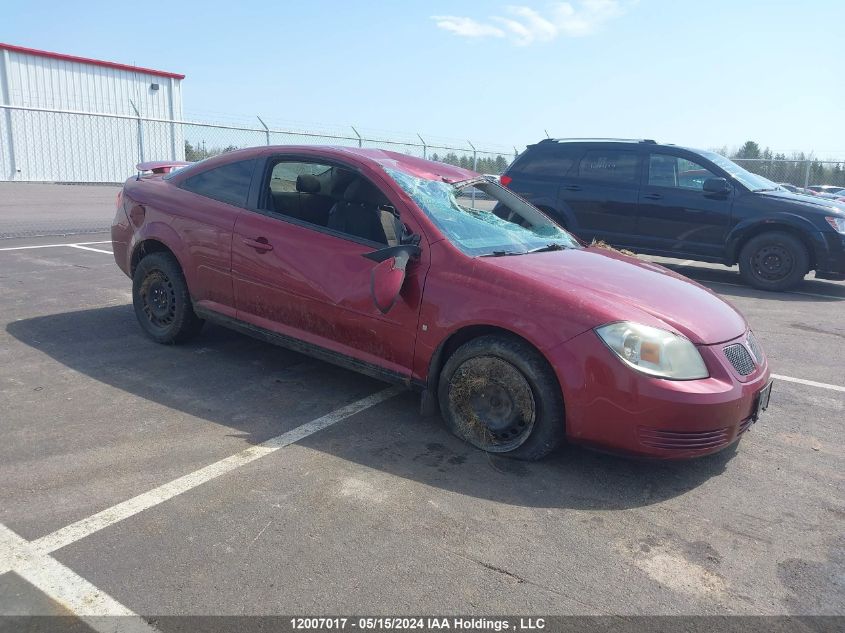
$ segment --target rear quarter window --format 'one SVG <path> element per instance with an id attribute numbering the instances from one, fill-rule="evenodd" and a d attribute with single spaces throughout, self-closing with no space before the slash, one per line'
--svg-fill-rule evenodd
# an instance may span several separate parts
<path id="1" fill-rule="evenodd" d="M 580 178 L 613 183 L 632 183 L 637 181 L 638 157 L 636 152 L 621 150 L 588 150 L 580 162 L 578 174 Z"/>
<path id="2" fill-rule="evenodd" d="M 246 207 L 249 189 L 256 161 L 252 160 L 240 161 L 213 168 L 185 179 L 181 184 L 182 188 L 197 194 L 239 207 Z"/>
<path id="3" fill-rule="evenodd" d="M 567 149 L 561 148 L 553 152 L 539 152 L 529 153 L 520 160 L 515 167 L 515 171 L 531 176 L 564 177 L 577 161 L 580 151 L 576 149 Z"/>

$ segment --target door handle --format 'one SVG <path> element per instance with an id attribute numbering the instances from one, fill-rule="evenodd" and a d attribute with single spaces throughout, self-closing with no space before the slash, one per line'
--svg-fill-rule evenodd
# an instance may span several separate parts
<path id="1" fill-rule="evenodd" d="M 264 237 L 260 237 L 255 239 L 245 238 L 242 241 L 245 245 L 254 249 L 259 252 L 265 252 L 273 250 L 273 246 Z"/>
<path id="2" fill-rule="evenodd" d="M 563 186 L 563 189 L 569 191 L 579 191 L 581 190 L 581 186 L 577 185 L 567 185 Z"/>
<path id="3" fill-rule="evenodd" d="M 658 200 L 663 199 L 663 195 L 658 193 L 648 193 L 643 195 L 643 198 L 653 200 Z"/>

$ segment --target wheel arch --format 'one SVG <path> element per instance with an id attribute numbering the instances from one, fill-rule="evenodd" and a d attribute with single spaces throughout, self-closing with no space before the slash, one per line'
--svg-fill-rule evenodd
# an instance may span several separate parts
<path id="1" fill-rule="evenodd" d="M 539 346 L 530 340 L 514 331 L 500 326 L 488 324 L 472 324 L 463 326 L 448 335 L 439 343 L 431 357 L 426 378 L 422 404 L 423 413 L 427 415 L 434 415 L 440 410 L 437 401 L 438 384 L 441 372 L 447 361 L 461 346 L 473 340 L 483 336 L 494 335 L 517 339 L 534 349 L 545 362 L 558 388 L 563 400 L 563 390 L 557 375 L 548 357 Z"/>
<path id="2" fill-rule="evenodd" d="M 142 259 L 148 255 L 155 252 L 163 252 L 168 253 L 173 256 L 184 270 L 180 261 L 174 250 L 163 241 L 155 237 L 150 237 L 140 241 L 134 246 L 130 260 L 130 277 L 133 277 L 137 266 Z"/>
<path id="3" fill-rule="evenodd" d="M 783 232 L 792 235 L 802 243 L 807 250 L 810 270 L 816 269 L 816 245 L 805 227 L 797 226 L 793 223 L 783 219 L 756 223 L 737 230 L 729 239 L 727 263 L 733 265 L 738 263 L 740 253 L 749 240 L 764 233 L 773 232 Z"/>

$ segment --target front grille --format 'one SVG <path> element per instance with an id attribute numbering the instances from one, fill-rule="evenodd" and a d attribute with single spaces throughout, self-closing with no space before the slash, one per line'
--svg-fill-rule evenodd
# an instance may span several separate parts
<path id="1" fill-rule="evenodd" d="M 741 422 L 739 426 L 737 435 L 741 435 L 747 431 L 751 426 L 754 422 L 753 417 L 749 417 Z"/>
<path id="2" fill-rule="evenodd" d="M 656 448 L 675 450 L 700 450 L 716 448 L 727 444 L 731 438 L 731 428 L 725 428 L 708 431 L 693 432 L 677 431 L 671 431 L 646 427 L 638 427 L 638 433 L 640 441 L 644 445 Z"/>
<path id="3" fill-rule="evenodd" d="M 756 366 L 749 352 L 745 346 L 741 344 L 733 344 L 724 348 L 724 353 L 740 376 L 746 376 L 750 374 L 754 371 Z"/>
<path id="4" fill-rule="evenodd" d="M 747 340 L 752 353 L 758 365 L 762 364 L 763 360 L 763 356 L 762 349 L 753 333 L 754 332 L 749 331 Z"/>

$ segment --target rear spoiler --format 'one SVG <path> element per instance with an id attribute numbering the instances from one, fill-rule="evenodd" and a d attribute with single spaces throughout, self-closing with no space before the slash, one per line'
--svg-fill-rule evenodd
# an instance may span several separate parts
<path id="1" fill-rule="evenodd" d="M 167 174 L 177 168 L 192 164 L 191 162 L 181 161 L 150 161 L 146 162 L 137 163 L 136 167 L 139 172 L 150 172 L 154 174 Z"/>

